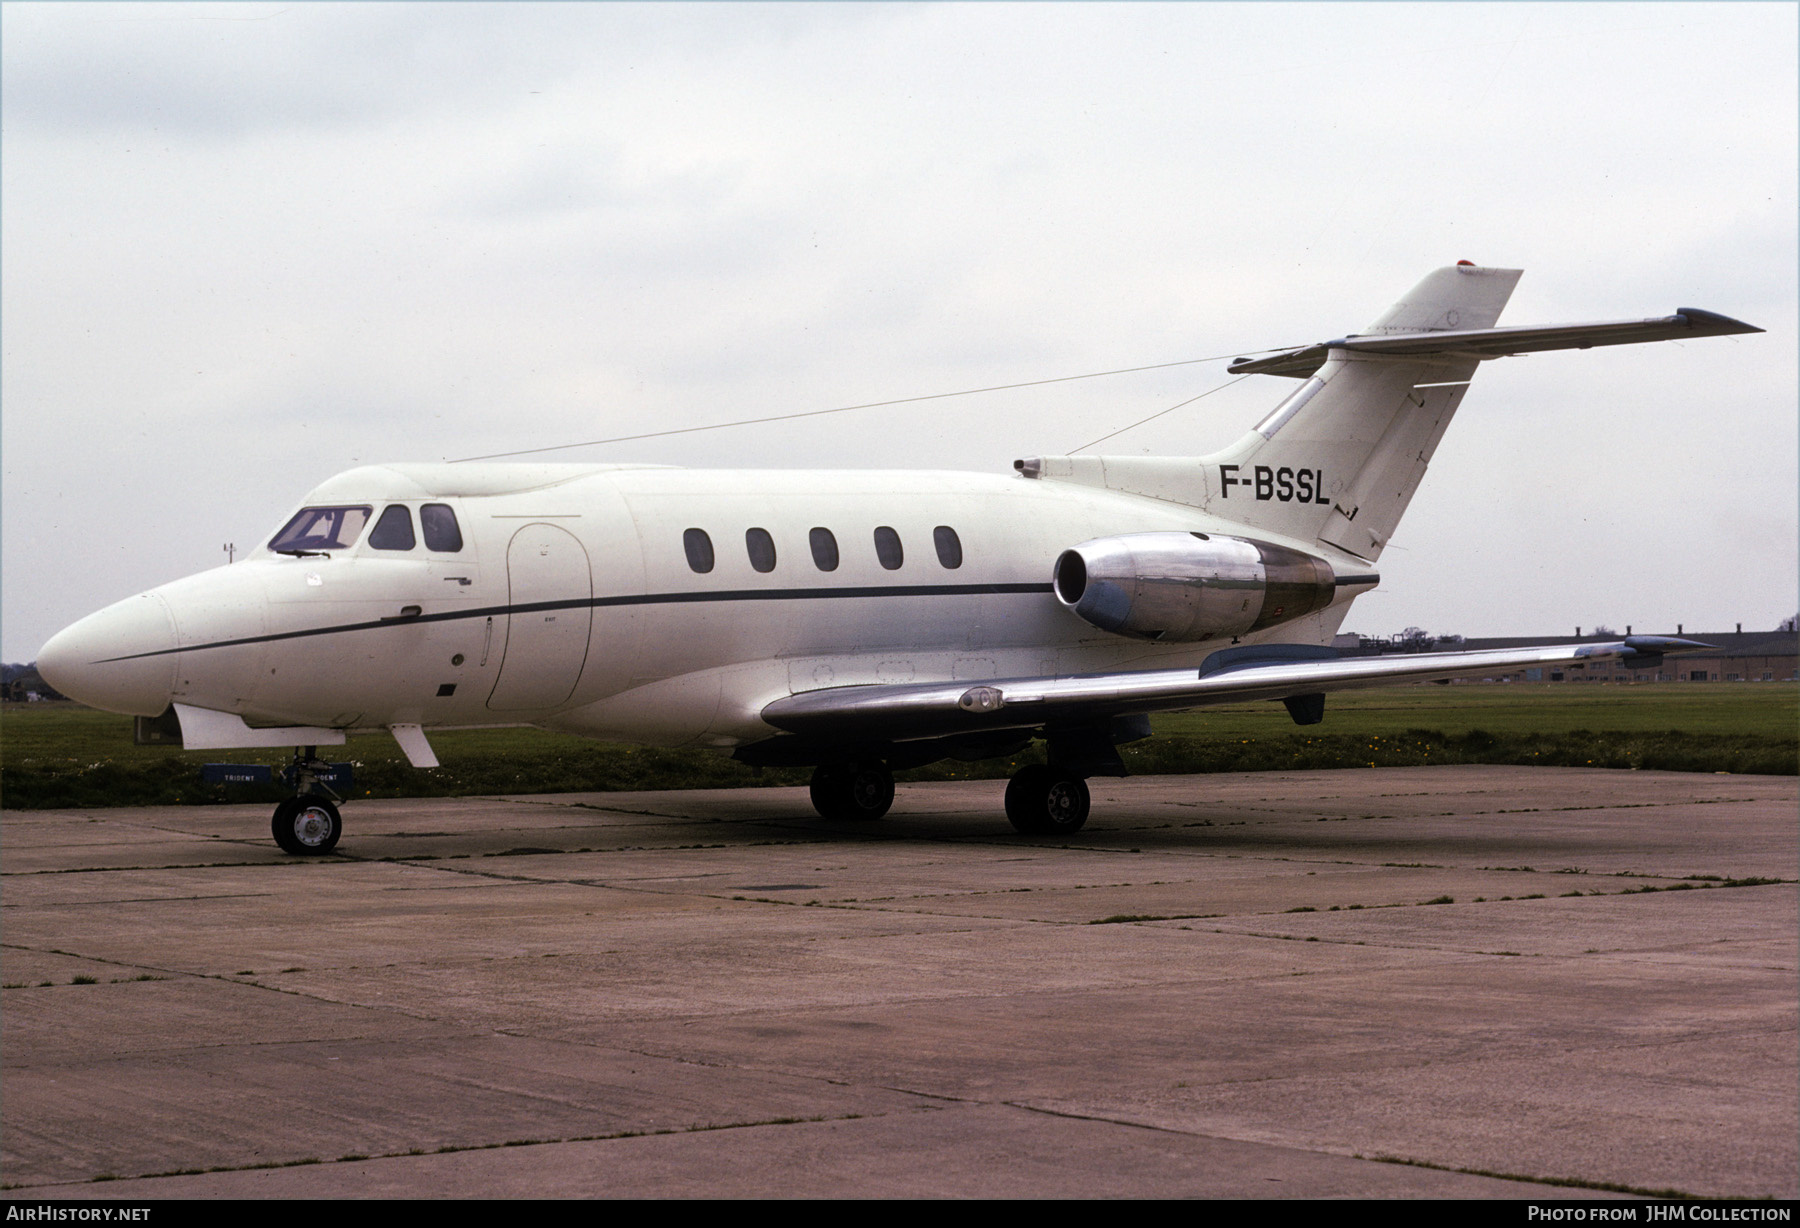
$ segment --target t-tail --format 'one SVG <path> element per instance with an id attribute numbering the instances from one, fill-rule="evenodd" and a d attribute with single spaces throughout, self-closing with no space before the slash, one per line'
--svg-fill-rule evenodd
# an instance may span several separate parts
<path id="1" fill-rule="evenodd" d="M 1463 262 L 1432 272 L 1364 332 L 1230 364 L 1233 374 L 1272 374 L 1302 381 L 1247 434 L 1226 450 L 1199 458 L 1056 457 L 1017 462 L 1026 475 L 1081 481 L 1197 506 L 1226 519 L 1301 541 L 1320 541 L 1373 563 L 1394 533 L 1481 361 L 1520 353 L 1763 331 L 1740 321 L 1692 308 L 1649 319 L 1528 327 L 1495 327 L 1522 271 L 1479 267 Z"/>
<path id="2" fill-rule="evenodd" d="M 1305 541 L 1320 540 L 1374 562 L 1392 535 L 1481 360 L 1435 343 L 1436 338 L 1492 331 L 1522 271 L 1459 265 L 1433 271 L 1359 337 L 1426 337 L 1428 347 L 1400 357 L 1350 350 L 1357 336 L 1232 365 L 1233 373 L 1253 372 L 1298 377 L 1302 382 L 1234 446 L 1201 461 L 1207 490 L 1202 506 L 1229 519 Z"/>

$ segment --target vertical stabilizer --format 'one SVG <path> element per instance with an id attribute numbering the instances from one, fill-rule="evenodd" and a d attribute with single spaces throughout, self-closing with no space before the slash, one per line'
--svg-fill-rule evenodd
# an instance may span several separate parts
<path id="1" fill-rule="evenodd" d="M 1296 538 L 1330 543 L 1372 562 L 1381 553 L 1406 508 L 1481 359 L 1448 351 L 1404 356 L 1357 353 L 1327 341 L 1318 367 L 1303 374 L 1302 384 L 1233 447 L 1202 459 L 1206 491 L 1202 507 L 1223 517 Z M 1520 271 L 1458 265 L 1431 272 L 1360 337 L 1492 329 L 1520 276 Z"/>
<path id="2" fill-rule="evenodd" d="M 1522 274 L 1521 270 L 1483 268 L 1469 264 L 1440 268 L 1423 278 L 1411 291 L 1365 330 L 1365 334 L 1388 334 L 1493 328 Z"/>

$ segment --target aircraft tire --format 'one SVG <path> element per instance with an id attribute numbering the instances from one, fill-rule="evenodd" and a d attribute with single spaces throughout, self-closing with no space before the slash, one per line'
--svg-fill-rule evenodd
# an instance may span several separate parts
<path id="1" fill-rule="evenodd" d="M 341 815 L 335 805 L 326 799 L 310 794 L 283 800 L 275 809 L 271 823 L 273 837 L 280 848 L 291 855 L 322 855 L 330 853 L 337 845 L 342 833 Z"/>
<path id="2" fill-rule="evenodd" d="M 811 782 L 810 793 L 813 806 L 822 817 L 835 820 L 870 820 L 882 818 L 891 807 L 894 796 L 894 784 L 891 772 L 880 761 L 849 764 L 826 764 L 816 769 Z"/>
<path id="3" fill-rule="evenodd" d="M 821 817 L 829 819 L 837 818 L 844 805 L 844 780 L 848 770 L 845 764 L 827 764 L 816 767 L 810 782 L 810 799 L 815 810 Z"/>
<path id="4" fill-rule="evenodd" d="M 1010 823 L 1021 834 L 1037 834 L 1044 830 L 1045 812 L 1051 771 L 1047 766 L 1033 764 L 1022 768 L 1011 777 L 1005 793 L 1005 810 Z"/>
<path id="5" fill-rule="evenodd" d="M 1006 789 L 1005 806 L 1009 822 L 1022 834 L 1071 834 L 1083 828 L 1090 811 L 1091 795 L 1084 779 L 1073 773 L 1043 765 L 1028 765 L 1014 774 Z"/>

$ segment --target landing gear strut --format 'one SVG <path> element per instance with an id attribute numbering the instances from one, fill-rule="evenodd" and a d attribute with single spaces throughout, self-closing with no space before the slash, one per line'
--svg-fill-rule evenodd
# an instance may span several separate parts
<path id="1" fill-rule="evenodd" d="M 894 797 L 894 780 L 886 764 L 879 761 L 861 761 L 850 763 L 828 763 L 815 768 L 810 787 L 811 801 L 816 811 L 826 819 L 879 819 L 889 811 Z"/>
<path id="2" fill-rule="evenodd" d="M 294 855 L 321 855 L 329 853 L 337 846 L 342 833 L 342 822 L 338 808 L 330 798 L 338 797 L 318 776 L 331 766 L 317 759 L 315 747 L 307 747 L 297 753 L 284 775 L 297 794 L 280 802 L 272 815 L 271 828 L 274 840 L 284 852 Z"/>
<path id="3" fill-rule="evenodd" d="M 1016 830 L 1024 834 L 1071 834 L 1081 829 L 1087 820 L 1090 808 L 1090 791 L 1084 779 L 1070 770 L 1035 763 L 1021 769 L 1010 779 L 1005 796 L 1005 807 L 1008 818 Z"/>

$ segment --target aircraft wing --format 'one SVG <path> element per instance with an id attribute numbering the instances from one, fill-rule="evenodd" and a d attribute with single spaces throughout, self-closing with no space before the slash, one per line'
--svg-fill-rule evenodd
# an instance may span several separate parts
<path id="1" fill-rule="evenodd" d="M 1258 699 L 1283 699 L 1411 681 L 1447 679 L 1579 662 L 1621 660 L 1634 669 L 1660 665 L 1663 654 L 1708 647 L 1698 642 L 1666 637 L 1636 636 L 1614 642 L 1350 658 L 1317 656 L 1330 649 L 1278 646 L 1214 654 L 1207 667 L 981 681 L 839 687 L 794 694 L 769 704 L 760 714 L 767 723 L 786 732 L 829 741 L 904 741 L 1056 724 L 1083 725 L 1123 716 Z"/>
<path id="2" fill-rule="evenodd" d="M 1418 357 L 1437 355 L 1485 360 L 1523 353 L 1723 335 L 1763 332 L 1759 327 L 1696 308 L 1681 308 L 1673 315 L 1649 319 L 1556 325 L 1356 335 L 1289 350 L 1259 358 L 1235 360 L 1227 369 L 1234 374 L 1272 374 L 1304 378 L 1319 370 L 1332 350 L 1386 357 Z"/>

